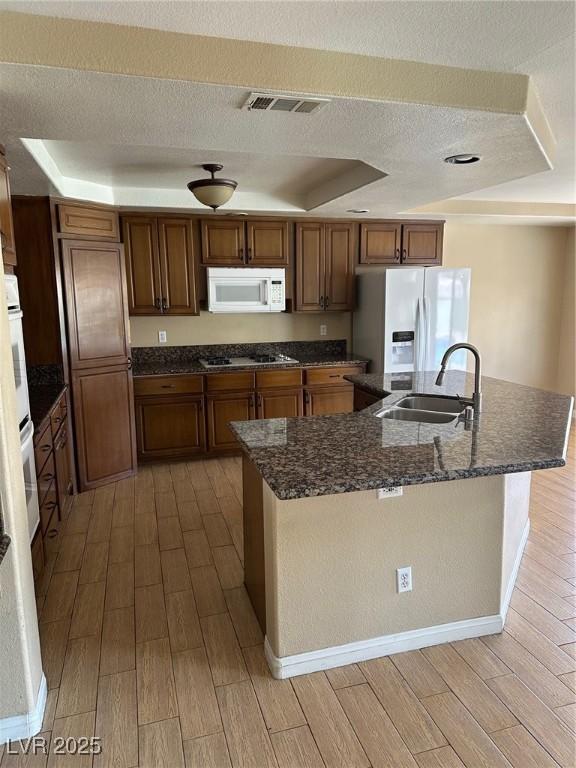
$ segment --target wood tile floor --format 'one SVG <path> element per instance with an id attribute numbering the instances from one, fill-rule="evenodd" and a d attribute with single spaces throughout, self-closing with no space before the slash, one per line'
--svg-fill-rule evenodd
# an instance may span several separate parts
<path id="1" fill-rule="evenodd" d="M 102 739 L 103 755 L 83 757 L 4 755 L 0 766 L 89 766 L 224 768 L 371 766 L 393 768 L 530 768 L 574 765 L 576 706 L 576 441 L 572 435 L 567 467 L 534 474 L 531 509 L 532 527 L 503 635 L 454 643 L 282 681 L 271 679 L 263 657 L 262 638 L 242 584 L 242 521 L 240 460 L 232 458 L 142 468 L 137 477 L 77 497 L 64 528 L 60 547 L 39 585 L 38 603 L 44 668 L 49 690 L 43 733 L 47 738 L 97 735 Z"/>

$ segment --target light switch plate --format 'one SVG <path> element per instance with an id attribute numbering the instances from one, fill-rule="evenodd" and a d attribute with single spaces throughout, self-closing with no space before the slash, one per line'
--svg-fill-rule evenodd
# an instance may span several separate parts
<path id="1" fill-rule="evenodd" d="M 167 333 L 165 330 L 162 330 L 158 331 L 158 339 L 159 343 L 166 343 L 167 341 Z"/>
<path id="2" fill-rule="evenodd" d="M 403 487 L 399 486 L 397 487 L 381 488 L 377 490 L 377 497 L 379 500 L 396 497 L 399 497 L 403 495 Z"/>
<path id="3" fill-rule="evenodd" d="M 320 327 L 320 335 L 322 336 L 326 336 L 327 334 L 327 325 L 325 324 L 321 324 Z"/>

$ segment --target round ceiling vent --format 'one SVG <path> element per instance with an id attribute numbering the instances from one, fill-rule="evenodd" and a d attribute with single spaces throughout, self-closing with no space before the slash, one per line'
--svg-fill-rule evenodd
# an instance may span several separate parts
<path id="1" fill-rule="evenodd" d="M 451 164 L 458 165 L 463 165 L 472 164 L 480 161 L 480 156 L 472 154 L 458 154 L 444 158 L 444 162 Z"/>

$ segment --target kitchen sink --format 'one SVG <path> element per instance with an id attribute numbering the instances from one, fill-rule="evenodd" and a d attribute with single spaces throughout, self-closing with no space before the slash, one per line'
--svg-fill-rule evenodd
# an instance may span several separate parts
<path id="1" fill-rule="evenodd" d="M 411 406 L 402 408 L 392 408 L 387 410 L 383 410 L 373 415 L 382 418 L 395 420 L 436 424 L 447 424 L 455 420 L 458 414 L 448 412 L 420 411 Z"/>
<path id="2" fill-rule="evenodd" d="M 421 395 L 412 395 L 404 398 L 397 402 L 395 407 L 399 408 L 448 414 L 459 414 L 464 410 L 465 406 L 458 398 Z"/>

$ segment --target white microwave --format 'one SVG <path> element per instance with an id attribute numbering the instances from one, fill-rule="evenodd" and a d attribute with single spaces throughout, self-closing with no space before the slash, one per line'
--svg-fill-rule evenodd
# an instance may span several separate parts
<path id="1" fill-rule="evenodd" d="M 210 312 L 222 313 L 281 312 L 285 310 L 285 270 L 276 268 L 209 268 L 207 270 L 208 294 L 208 308 Z"/>

